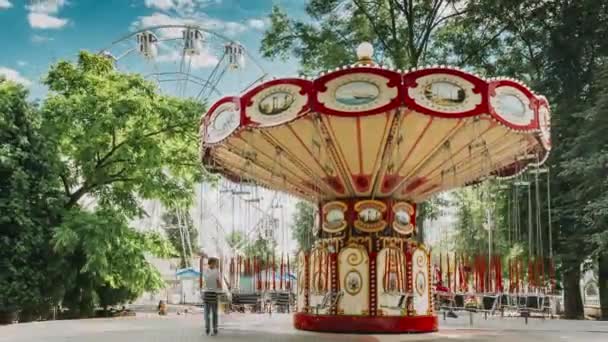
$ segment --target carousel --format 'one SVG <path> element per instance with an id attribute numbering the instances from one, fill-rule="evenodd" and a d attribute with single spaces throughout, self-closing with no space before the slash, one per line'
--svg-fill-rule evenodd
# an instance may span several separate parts
<path id="1" fill-rule="evenodd" d="M 267 81 L 240 95 L 225 97 L 216 102 L 202 118 L 200 127 L 202 160 L 205 166 L 234 182 L 252 184 L 287 193 L 318 204 L 318 220 L 311 230 L 315 239 L 313 250 L 300 251 L 297 257 L 297 311 L 294 316 L 295 328 L 313 331 L 383 333 L 430 332 L 439 329 L 434 305 L 430 251 L 415 239 L 417 205 L 440 192 L 477 183 L 486 179 L 515 177 L 532 165 L 538 166 L 547 159 L 550 148 L 550 112 L 547 100 L 516 80 L 504 78 L 487 79 L 449 66 L 433 66 L 403 71 L 390 69 L 374 63 L 372 45 L 363 42 L 357 49 L 358 62 L 323 73 L 315 78 L 284 78 Z"/>

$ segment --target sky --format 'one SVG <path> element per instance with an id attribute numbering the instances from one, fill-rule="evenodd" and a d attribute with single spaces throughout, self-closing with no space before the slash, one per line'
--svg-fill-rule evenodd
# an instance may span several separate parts
<path id="1" fill-rule="evenodd" d="M 116 57 L 136 46 L 134 36 L 120 44 L 112 45 L 114 41 L 140 28 L 166 24 L 195 23 L 212 31 L 223 34 L 227 38 L 242 43 L 255 60 L 261 64 L 265 72 L 277 77 L 297 75 L 297 66 L 293 61 L 275 62 L 262 59 L 258 53 L 263 31 L 269 26 L 268 16 L 273 5 L 281 6 L 293 17 L 304 17 L 305 0 L 0 0 L 0 22 L 3 28 L 0 32 L 0 42 L 4 48 L 0 56 L 0 73 L 29 87 L 33 98 L 42 98 L 46 91 L 40 84 L 41 79 L 52 63 L 63 59 L 74 60 L 81 49 L 96 52 L 107 49 Z M 181 55 L 169 42 L 159 48 L 158 58 L 151 62 L 134 53 L 118 61 L 117 65 L 121 70 L 149 74 L 155 71 L 175 71 L 179 69 Z M 200 56 L 192 59 L 191 74 L 205 78 L 213 68 L 221 55 L 221 45 L 211 37 L 208 48 L 204 48 Z M 232 93 L 241 91 L 241 86 L 264 73 L 248 60 L 247 66 L 219 84 L 219 91 Z M 163 30 L 155 32 L 161 39 L 182 34 L 179 30 Z"/>
<path id="2" fill-rule="evenodd" d="M 60 60 L 75 60 L 80 50 L 96 52 L 108 50 L 115 56 L 119 56 L 135 46 L 135 37 L 130 38 L 119 44 L 111 44 L 141 28 L 167 24 L 194 23 L 243 44 L 255 60 L 261 64 L 264 71 L 259 70 L 250 59 L 244 68 L 225 77 L 217 86 L 222 94 L 233 94 L 240 91 L 244 85 L 266 72 L 275 77 L 297 75 L 297 65 L 294 61 L 276 62 L 261 59 L 258 52 L 263 32 L 268 26 L 268 15 L 275 4 L 283 7 L 291 17 L 303 17 L 305 0 L 0 0 L 0 43 L 3 48 L 0 54 L 0 74 L 27 86 L 33 99 L 42 99 L 47 90 L 39 83 L 50 65 Z M 231 204 L 233 196 L 222 195 L 223 199 L 219 200 L 218 190 L 205 187 L 203 191 L 197 190 L 196 204 L 190 212 L 201 233 L 199 244 L 213 252 L 216 227 L 226 232 L 234 230 L 246 230 L 255 224 L 261 214 L 252 214 L 242 199 L 236 198 L 234 209 Z M 168 43 L 160 47 L 157 58 L 151 63 L 135 52 L 117 61 L 117 68 L 127 72 L 140 72 L 145 75 L 155 71 L 178 71 L 181 58 L 177 50 Z M 191 74 L 204 78 L 209 74 L 220 58 L 223 43 L 209 36 L 209 47 L 203 49 L 202 53 L 191 62 Z M 145 201 L 144 206 L 152 216 L 134 223 L 141 228 L 158 228 L 160 215 L 158 202 Z M 278 194 L 286 208 L 275 211 L 275 217 L 284 216 L 284 227 L 290 225 L 295 200 Z M 268 208 L 274 192 L 262 190 L 260 208 Z M 161 30 L 155 32 L 160 39 L 181 35 L 181 31 Z M 278 244 L 280 250 L 296 248 L 294 242 L 290 241 Z M 178 91 L 172 86 L 164 85 L 163 90 L 174 94 Z M 206 205 L 203 211 L 199 205 L 202 197 Z M 276 234 L 284 234 L 285 229 L 279 229 Z M 208 213 L 214 213 L 216 220 Z"/>

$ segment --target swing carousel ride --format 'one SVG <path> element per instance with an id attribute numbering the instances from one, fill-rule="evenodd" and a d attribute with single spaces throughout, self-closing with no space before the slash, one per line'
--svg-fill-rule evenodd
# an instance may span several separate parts
<path id="1" fill-rule="evenodd" d="M 514 79 L 500 78 L 486 79 L 455 68 L 439 66 L 412 69 L 406 72 L 392 70 L 374 63 L 372 45 L 363 42 L 357 49 L 358 63 L 323 73 L 318 78 L 284 78 L 267 81 L 237 96 L 228 96 L 217 101 L 201 119 L 201 152 L 204 165 L 234 182 L 253 183 L 317 203 L 319 214 L 312 231 L 316 241 L 311 251 L 300 251 L 297 257 L 297 311 L 294 317 L 295 328 L 314 331 L 403 333 L 437 331 L 438 325 L 434 304 L 430 250 L 415 241 L 417 204 L 440 192 L 477 183 L 486 179 L 516 177 L 532 165 L 540 165 L 546 160 L 551 146 L 548 101 Z"/>

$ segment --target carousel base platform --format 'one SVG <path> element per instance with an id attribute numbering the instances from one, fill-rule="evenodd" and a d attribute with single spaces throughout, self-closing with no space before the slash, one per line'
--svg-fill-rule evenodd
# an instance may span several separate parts
<path id="1" fill-rule="evenodd" d="M 437 316 L 410 316 L 406 317 L 398 316 L 382 316 L 378 317 L 360 316 L 336 315 L 315 315 L 304 313 L 296 313 L 294 316 L 294 325 L 296 329 L 320 332 L 349 333 L 399 334 L 400 333 L 419 333 L 434 332 L 438 330 L 438 321 Z"/>

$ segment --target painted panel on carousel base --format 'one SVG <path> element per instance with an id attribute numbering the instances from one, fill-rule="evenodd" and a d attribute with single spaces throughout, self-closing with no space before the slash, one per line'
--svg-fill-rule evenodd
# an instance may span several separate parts
<path id="1" fill-rule="evenodd" d="M 401 250 L 393 247 L 381 249 L 377 256 L 377 275 L 378 307 L 378 315 L 389 316 L 400 316 L 405 315 L 406 309 L 406 302 L 401 303 L 402 296 L 406 294 L 406 267 L 405 256 Z"/>
<path id="2" fill-rule="evenodd" d="M 329 314 L 330 306 L 320 307 L 324 298 L 331 286 L 331 271 L 329 253 L 328 249 L 325 247 L 316 247 L 311 253 L 309 260 L 309 305 L 312 311 L 315 313 L 317 312 L 316 307 L 319 306 L 318 314 Z"/>
<path id="3" fill-rule="evenodd" d="M 298 266 L 299 264 L 297 275 L 298 276 L 297 281 L 297 312 L 306 312 L 306 297 L 307 293 L 306 278 L 306 253 L 302 250 L 298 255 Z"/>
<path id="4" fill-rule="evenodd" d="M 412 255 L 412 277 L 413 285 L 412 283 L 414 303 L 414 315 L 432 315 L 432 309 L 430 291 L 431 291 L 430 284 L 429 256 L 427 252 L 424 248 L 419 247 L 415 249 Z"/>
<path id="5" fill-rule="evenodd" d="M 340 252 L 338 259 L 339 280 L 340 282 L 339 288 L 343 291 L 343 296 L 338 305 L 338 314 L 349 315 L 369 315 L 369 258 L 366 249 L 359 245 L 351 244 Z"/>

